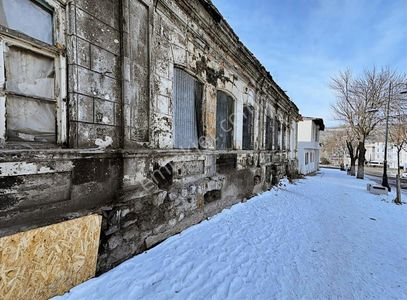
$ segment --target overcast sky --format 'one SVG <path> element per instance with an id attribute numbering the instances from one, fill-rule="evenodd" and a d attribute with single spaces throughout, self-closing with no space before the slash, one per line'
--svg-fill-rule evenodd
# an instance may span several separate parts
<path id="1" fill-rule="evenodd" d="M 323 117 L 328 127 L 337 124 L 332 120 L 330 105 L 335 99 L 328 87 L 330 77 L 347 68 L 351 68 L 356 74 L 374 65 L 379 68 L 388 66 L 402 72 L 407 72 L 407 0 L 240 0 L 212 0 L 240 38 L 270 72 L 275 80 L 297 105 L 304 116 Z"/>

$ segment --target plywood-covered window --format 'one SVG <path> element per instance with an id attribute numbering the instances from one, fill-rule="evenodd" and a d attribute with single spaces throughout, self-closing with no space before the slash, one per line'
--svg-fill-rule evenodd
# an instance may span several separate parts
<path id="1" fill-rule="evenodd" d="M 62 21 L 64 13 L 60 4 L 51 0 L 38 1 L 22 0 L 0 0 L 0 128 L 0 144 L 25 142 L 33 145 L 52 144 L 64 142 L 66 138 L 66 108 L 65 104 L 66 86 L 65 60 L 59 47 L 54 46 L 54 41 L 60 45 L 64 44 L 63 33 L 64 29 L 62 24 L 57 31 L 54 25 Z"/>
<path id="2" fill-rule="evenodd" d="M 266 115 L 265 133 L 265 149 L 270 150 L 272 150 L 273 142 L 273 126 L 271 117 L 267 116 Z"/>
<path id="3" fill-rule="evenodd" d="M 173 126 L 174 140 L 174 148 L 184 149 L 199 148 L 199 138 L 202 131 L 201 105 L 202 99 L 203 85 L 192 76 L 183 70 L 175 67 L 174 74 L 174 103 L 173 112 L 174 122 Z"/>
<path id="4" fill-rule="evenodd" d="M 243 150 L 252 150 L 253 148 L 254 132 L 254 111 L 253 107 L 246 105 L 244 105 L 243 110 L 243 139 L 242 144 Z"/>
<path id="5" fill-rule="evenodd" d="M 234 102 L 233 98 L 229 95 L 222 91 L 218 91 L 217 94 L 216 122 L 216 148 L 220 150 L 233 149 L 233 133 L 234 129 L 233 125 L 234 119 Z"/>

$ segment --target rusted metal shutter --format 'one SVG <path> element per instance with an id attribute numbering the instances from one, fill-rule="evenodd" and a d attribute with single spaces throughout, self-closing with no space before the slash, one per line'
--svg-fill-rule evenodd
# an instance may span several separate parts
<path id="1" fill-rule="evenodd" d="M 217 149 L 221 150 L 232 149 L 233 141 L 233 120 L 234 102 L 232 97 L 221 91 L 217 91 L 217 99 L 216 122 L 216 145 Z"/>
<path id="2" fill-rule="evenodd" d="M 173 125 L 174 141 L 174 148 L 185 149 L 198 148 L 198 120 L 200 123 L 200 112 L 202 93 L 202 84 L 200 83 L 190 75 L 181 69 L 175 68 L 174 73 L 174 102 L 173 113 L 174 121 Z"/>
<path id="3" fill-rule="evenodd" d="M 253 135 L 254 129 L 253 131 L 253 126 L 254 116 L 253 118 L 254 113 L 253 108 L 247 105 L 246 104 L 243 108 L 243 141 L 242 146 L 244 150 L 252 150 L 253 148 Z"/>
<path id="4" fill-rule="evenodd" d="M 272 150 L 272 142 L 273 138 L 272 121 L 270 117 L 268 116 L 266 116 L 266 125 L 265 132 L 266 130 L 265 143 L 265 148 L 268 150 Z"/>

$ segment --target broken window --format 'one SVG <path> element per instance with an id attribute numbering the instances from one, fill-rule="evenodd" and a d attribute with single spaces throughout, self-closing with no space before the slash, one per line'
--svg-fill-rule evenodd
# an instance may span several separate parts
<path id="1" fill-rule="evenodd" d="M 243 140 L 242 147 L 243 145 L 243 150 L 252 150 L 253 148 L 254 123 L 254 112 L 253 108 L 247 105 L 246 104 L 243 108 Z"/>
<path id="2" fill-rule="evenodd" d="M 53 41 L 53 22 L 52 9 L 44 4 L 44 2 L 26 0 L 0 0 L 0 24 L 6 27 L 23 33 L 29 36 L 51 45 Z"/>
<path id="3" fill-rule="evenodd" d="M 185 149 L 198 148 L 198 144 L 199 138 L 202 133 L 201 106 L 203 87 L 203 85 L 192 76 L 186 72 L 178 68 L 175 68 L 174 75 L 174 130 L 173 128 L 174 136 L 174 148 Z"/>
<path id="4" fill-rule="evenodd" d="M 65 84 L 61 81 L 66 79 L 65 62 L 58 48 L 53 46 L 53 24 L 54 12 L 58 10 L 58 18 L 62 18 L 62 8 L 55 2 L 51 0 L 46 2 L 55 3 L 55 8 L 50 7 L 41 1 L 17 0 L 0 0 L 0 83 L 1 87 L 0 106 L 0 114 L 6 117 L 0 122 L 0 142 L 28 142 L 40 145 L 44 143 L 52 144 L 65 141 L 66 133 L 63 128 L 66 123 L 66 116 L 62 116 L 62 112 L 65 112 L 65 103 L 62 99 L 66 96 Z M 63 45 L 63 35 L 59 35 L 58 42 Z M 37 40 L 50 44 L 49 46 L 39 42 Z M 19 35 L 18 31 L 28 36 Z"/>
<path id="5" fill-rule="evenodd" d="M 225 150 L 233 148 L 233 133 L 234 129 L 233 125 L 234 119 L 234 101 L 232 97 L 222 91 L 218 91 L 217 94 L 216 122 L 216 148 L 220 150 Z"/>
<path id="6" fill-rule="evenodd" d="M 309 154 L 307 151 L 305 154 L 305 165 L 308 165 L 309 161 Z"/>
<path id="7" fill-rule="evenodd" d="M 268 116 L 266 116 L 266 122 L 265 135 L 266 133 L 265 140 L 265 149 L 270 150 L 272 150 L 273 131 L 272 126 L 272 119 Z"/>

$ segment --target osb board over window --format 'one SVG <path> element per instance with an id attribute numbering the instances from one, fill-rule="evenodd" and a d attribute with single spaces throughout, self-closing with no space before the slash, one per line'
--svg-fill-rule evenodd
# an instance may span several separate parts
<path id="1" fill-rule="evenodd" d="M 4 237 L 0 239 L 0 299 L 44 299 L 67 292 L 71 288 L 91 278 L 95 275 L 97 257 L 101 224 L 101 216 L 95 215 L 80 218 Z"/>

